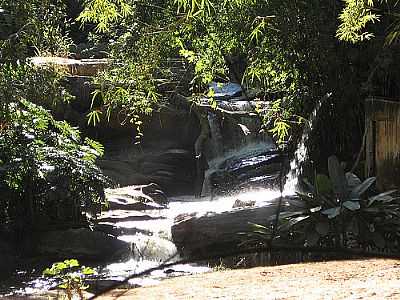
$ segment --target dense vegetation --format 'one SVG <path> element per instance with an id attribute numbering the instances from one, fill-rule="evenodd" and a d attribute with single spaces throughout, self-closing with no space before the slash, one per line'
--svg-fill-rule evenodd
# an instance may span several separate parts
<path id="1" fill-rule="evenodd" d="M 85 221 L 85 216 L 81 213 L 89 211 L 93 215 L 99 211 L 104 198 L 103 188 L 107 181 L 94 164 L 95 159 L 102 154 L 102 146 L 88 138 L 82 139 L 78 130 L 64 121 L 56 121 L 49 112 L 38 104 L 49 105 L 55 101 L 61 90 L 56 84 L 56 89 L 52 91 L 48 85 L 53 79 L 56 83 L 60 78 L 48 71 L 38 70 L 26 65 L 3 65 L 0 69 L 1 78 L 0 93 L 2 99 L 0 116 L 1 124 L 0 147 L 0 176 L 2 200 L 0 204 L 1 223 L 18 222 L 22 225 L 31 225 L 30 229 L 50 224 L 71 223 L 77 223 Z"/>
<path id="2" fill-rule="evenodd" d="M 64 226 L 71 226 L 85 223 L 89 214 L 93 216 L 98 213 L 105 200 L 104 188 L 109 182 L 95 165 L 95 159 L 103 154 L 102 146 L 91 139 L 82 137 L 78 129 L 71 126 L 64 120 L 56 120 L 51 112 L 73 99 L 64 86 L 64 74 L 52 68 L 34 68 L 25 58 L 38 54 L 67 55 L 70 40 L 65 34 L 65 7 L 64 1 L 31 2 L 0 1 L 0 63 L 0 205 L 1 229 L 22 232 L 46 229 L 49 225 Z"/>
<path id="3" fill-rule="evenodd" d="M 294 142 L 305 119 L 319 101 L 331 93 L 319 112 L 318 125 L 308 141 L 314 168 L 326 169 L 324 162 L 330 154 L 339 154 L 343 160 L 352 161 L 360 146 L 364 130 L 363 113 L 363 101 L 367 95 L 398 97 L 397 41 L 399 29 L 397 1 L 347 1 L 240 0 L 230 1 L 146 0 L 24 1 L 0 0 L 0 195 L 0 215 L 2 224 L 24 223 L 42 226 L 59 222 L 83 222 L 86 218 L 85 212 L 96 213 L 104 200 L 103 189 L 107 181 L 95 165 L 95 159 L 102 154 L 102 147 L 62 120 L 57 120 L 55 112 L 60 105 L 73 100 L 63 85 L 63 74 L 50 68 L 36 68 L 30 65 L 28 57 L 38 55 L 73 57 L 107 57 L 113 61 L 111 67 L 98 75 L 95 81 L 98 87 L 99 101 L 93 101 L 91 111 L 87 111 L 88 121 L 94 125 L 102 119 L 109 119 L 116 112 L 123 123 L 132 123 L 137 129 L 137 138 L 140 140 L 143 117 L 165 105 L 173 105 L 175 96 L 184 95 L 194 106 L 199 97 L 206 96 L 214 106 L 213 91 L 207 88 L 212 81 L 240 83 L 244 89 L 256 91 L 256 99 L 270 101 L 270 107 L 258 111 L 264 119 L 264 125 L 280 143 Z M 174 63 L 184 65 L 186 73 L 177 78 L 173 70 Z"/>
<path id="4" fill-rule="evenodd" d="M 363 100 L 369 95 L 395 97 L 398 89 L 395 79 L 397 75 L 390 66 L 396 62 L 396 47 L 394 38 L 390 47 L 382 48 L 385 34 L 396 35 L 395 23 L 391 23 L 397 7 L 396 3 L 382 3 L 378 1 L 306 1 L 270 1 L 266 2 L 250 0 L 224 1 L 189 1 L 185 0 L 163 1 L 116 1 L 85 1 L 85 8 L 78 19 L 89 27 L 95 25 L 93 34 L 99 41 L 110 40 L 107 51 L 116 62 L 123 62 L 100 76 L 104 106 L 95 108 L 90 116 L 99 121 L 101 115 L 109 116 L 110 111 L 119 110 L 126 114 L 126 120 L 141 125 L 140 116 L 170 102 L 177 93 L 192 97 L 192 101 L 196 102 L 197 97 L 205 93 L 213 104 L 213 93 L 206 88 L 211 81 L 225 82 L 231 81 L 240 83 L 245 89 L 258 91 L 258 99 L 271 101 L 270 107 L 259 112 L 264 118 L 265 127 L 282 143 L 295 140 L 298 130 L 318 101 L 328 94 L 333 93 L 323 106 L 319 115 L 319 124 L 309 142 L 311 159 L 322 166 L 329 155 L 338 153 L 345 161 L 351 161 L 360 146 L 363 133 Z M 185 78 L 189 78 L 185 89 L 180 88 L 171 72 L 171 60 L 184 60 L 188 66 Z M 356 42 L 366 41 L 372 37 L 370 29 L 374 31 L 376 38 L 368 43 L 354 45 L 337 40 Z M 175 82 L 176 88 L 166 95 L 162 92 L 167 84 Z M 381 22 L 377 22 L 382 11 Z"/>

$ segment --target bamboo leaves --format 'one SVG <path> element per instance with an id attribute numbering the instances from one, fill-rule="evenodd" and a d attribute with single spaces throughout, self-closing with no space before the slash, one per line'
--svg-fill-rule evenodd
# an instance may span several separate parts
<path id="1" fill-rule="evenodd" d="M 365 30 L 368 24 L 377 22 L 380 18 L 380 16 L 372 12 L 371 8 L 374 4 L 372 0 L 368 0 L 367 3 L 363 0 L 345 0 L 346 5 L 342 12 L 339 16 L 340 24 L 337 31 L 337 36 L 340 40 L 355 43 L 364 41 L 369 40 L 375 36 L 373 34 Z"/>

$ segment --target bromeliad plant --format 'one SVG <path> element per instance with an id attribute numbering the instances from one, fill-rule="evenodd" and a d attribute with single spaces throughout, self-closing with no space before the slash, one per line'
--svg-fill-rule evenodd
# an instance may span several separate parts
<path id="1" fill-rule="evenodd" d="M 316 176 L 314 185 L 307 182 L 309 193 L 298 193 L 300 210 L 294 211 L 282 212 L 279 221 L 279 238 L 301 241 L 306 246 L 344 247 L 365 249 L 371 247 L 393 250 L 397 249 L 400 235 L 400 200 L 394 196 L 397 191 L 393 190 L 371 196 L 368 191 L 375 182 L 375 177 L 368 178 L 363 182 L 355 175 L 351 173 L 345 173 L 338 160 L 335 156 L 331 156 L 328 160 L 329 177 L 322 175 Z"/>

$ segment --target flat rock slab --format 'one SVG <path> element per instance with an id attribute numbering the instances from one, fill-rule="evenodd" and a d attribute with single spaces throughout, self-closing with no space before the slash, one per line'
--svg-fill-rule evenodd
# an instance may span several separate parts
<path id="1" fill-rule="evenodd" d="M 128 186 L 120 188 L 106 190 L 106 197 L 109 203 L 111 209 L 139 210 L 156 209 L 160 209 L 165 208 L 168 203 L 168 199 L 156 184 L 147 184 L 149 185 L 144 185 Z"/>
<path id="2" fill-rule="evenodd" d="M 151 232 L 152 231 L 135 228 L 127 228 L 119 226 L 116 226 L 116 224 L 111 222 L 100 222 L 95 225 L 95 230 L 103 232 L 114 236 L 129 235 L 134 235 L 139 234 L 150 235 L 153 233 Z"/>
<path id="3" fill-rule="evenodd" d="M 124 196 L 122 195 L 107 195 L 108 205 L 109 203 L 109 209 L 116 210 L 124 209 L 127 210 L 142 210 L 161 209 L 165 208 L 165 207 L 153 202 L 149 202 L 147 203 L 133 199 L 134 198 Z"/>
<path id="4" fill-rule="evenodd" d="M 40 66 L 55 66 L 63 70 L 70 75 L 77 76 L 94 76 L 99 72 L 105 70 L 112 62 L 108 59 L 86 59 L 78 60 L 59 57 L 33 57 L 28 59 L 33 65 Z"/>
<path id="5" fill-rule="evenodd" d="M 152 216 L 148 214 L 137 211 L 127 210 L 112 210 L 107 212 L 103 212 L 101 216 L 97 219 L 97 222 L 102 222 L 115 223 L 131 221 L 143 221 L 152 220 L 165 219 L 165 217 L 159 216 Z"/>

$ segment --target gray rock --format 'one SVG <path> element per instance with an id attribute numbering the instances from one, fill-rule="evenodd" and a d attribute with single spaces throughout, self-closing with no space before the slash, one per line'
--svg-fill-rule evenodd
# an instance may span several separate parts
<path id="1" fill-rule="evenodd" d="M 53 231 L 45 233 L 39 240 L 37 250 L 40 255 L 49 255 L 64 258 L 74 258 L 92 260 L 117 260 L 123 257 L 130 255 L 131 251 L 131 247 L 130 243 L 119 240 L 113 236 L 97 231 L 93 231 L 86 228 L 82 228 L 78 229 L 71 229 L 63 231 Z"/>
<path id="2" fill-rule="evenodd" d="M 168 198 L 162 190 L 160 186 L 154 183 L 151 183 L 147 185 L 141 187 L 142 192 L 146 195 L 152 198 L 155 203 L 162 205 L 167 205 L 169 202 Z"/>
<path id="3" fill-rule="evenodd" d="M 107 212 L 103 212 L 103 213 L 97 220 L 97 221 L 102 222 L 115 223 L 131 221 L 144 221 L 162 219 L 166 218 L 158 215 L 154 216 L 137 211 L 123 210 L 111 210 Z"/>
<path id="4" fill-rule="evenodd" d="M 106 196 L 108 200 L 111 209 L 134 210 L 141 210 L 158 209 L 165 208 L 168 203 L 168 199 L 164 193 L 158 185 L 153 183 L 146 185 L 142 185 L 128 186 L 120 188 L 106 190 Z"/>
<path id="5" fill-rule="evenodd" d="M 233 208 L 240 208 L 251 207 L 255 206 L 256 201 L 254 200 L 246 200 L 236 199 L 232 207 Z"/>

